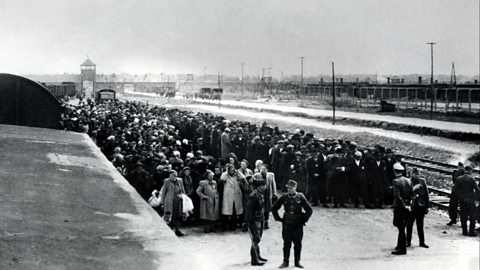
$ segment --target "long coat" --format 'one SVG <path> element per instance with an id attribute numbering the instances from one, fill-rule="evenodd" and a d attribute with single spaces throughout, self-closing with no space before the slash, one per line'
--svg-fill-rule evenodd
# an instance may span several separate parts
<path id="1" fill-rule="evenodd" d="M 221 157 L 227 157 L 232 151 L 232 146 L 230 136 L 227 132 L 223 132 L 220 139 L 221 143 Z"/>
<path id="2" fill-rule="evenodd" d="M 375 199 L 383 200 L 385 186 L 389 185 L 386 178 L 386 168 L 385 161 L 381 160 L 377 162 L 376 160 L 372 160 L 367 166 L 366 176 L 368 188 L 369 188 L 369 192 L 372 198 Z"/>
<path id="3" fill-rule="evenodd" d="M 237 173 L 232 176 L 225 172 L 221 174 L 220 180 L 224 185 L 223 190 L 222 213 L 224 215 L 233 215 L 234 208 L 235 206 L 235 214 L 239 215 L 243 214 L 244 209 L 243 208 L 243 199 L 241 185 L 240 181 L 245 181 L 245 178 L 242 173 L 237 171 Z"/>
<path id="4" fill-rule="evenodd" d="M 215 221 L 219 219 L 219 211 L 220 207 L 219 195 L 217 187 L 217 184 L 215 180 L 210 181 L 208 180 L 203 180 L 199 182 L 199 186 L 196 192 L 200 198 L 200 219 L 206 220 Z"/>
<path id="5" fill-rule="evenodd" d="M 161 202 L 163 204 L 165 213 L 172 213 L 173 211 L 173 203 L 175 196 L 177 196 L 185 192 L 182 179 L 177 177 L 177 181 L 173 182 L 168 178 L 166 179 L 165 179 L 164 183 L 160 192 Z"/>

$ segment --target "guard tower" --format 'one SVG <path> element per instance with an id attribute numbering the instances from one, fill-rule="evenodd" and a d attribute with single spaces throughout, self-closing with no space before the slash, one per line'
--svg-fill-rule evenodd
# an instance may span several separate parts
<path id="1" fill-rule="evenodd" d="M 87 58 L 81 65 L 81 89 L 83 95 L 87 98 L 94 98 L 94 89 L 96 78 L 96 66 L 87 56 Z"/>

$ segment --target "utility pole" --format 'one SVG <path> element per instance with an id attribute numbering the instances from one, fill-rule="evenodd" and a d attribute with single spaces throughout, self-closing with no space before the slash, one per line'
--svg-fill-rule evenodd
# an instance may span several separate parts
<path id="1" fill-rule="evenodd" d="M 332 62 L 332 84 L 333 100 L 333 113 L 332 124 L 335 125 L 335 100 L 336 96 L 335 85 L 335 79 L 334 66 L 334 62 Z"/>
<path id="2" fill-rule="evenodd" d="M 218 91 L 220 91 L 220 72 L 218 72 Z M 220 109 L 220 96 L 218 99 L 218 105 Z"/>
<path id="3" fill-rule="evenodd" d="M 303 61 L 305 57 L 301 56 L 303 57 L 299 57 L 301 61 L 301 89 L 300 93 L 302 94 L 302 99 L 303 97 L 304 92 L 303 83 Z"/>
<path id="4" fill-rule="evenodd" d="M 434 87 L 433 70 L 433 45 L 437 44 L 434 42 L 429 42 L 426 44 L 430 45 L 431 51 L 431 106 L 430 115 L 430 119 L 433 119 L 433 111 L 434 91 Z"/>
<path id="5" fill-rule="evenodd" d="M 243 98 L 244 90 L 244 67 L 245 63 L 241 63 L 242 68 L 241 79 L 241 94 Z"/>

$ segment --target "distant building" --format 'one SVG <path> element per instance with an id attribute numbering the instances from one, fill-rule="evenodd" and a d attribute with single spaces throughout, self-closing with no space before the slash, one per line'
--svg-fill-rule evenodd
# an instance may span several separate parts
<path id="1" fill-rule="evenodd" d="M 91 60 L 87 58 L 80 66 L 81 70 L 81 90 L 85 97 L 92 98 L 94 92 L 96 80 L 96 66 Z"/>

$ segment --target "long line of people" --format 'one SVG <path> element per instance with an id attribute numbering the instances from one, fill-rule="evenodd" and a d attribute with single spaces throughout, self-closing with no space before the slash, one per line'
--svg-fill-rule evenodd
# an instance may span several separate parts
<path id="1" fill-rule="evenodd" d="M 277 187 L 282 189 L 289 180 L 295 180 L 298 184 L 297 190 L 305 193 L 314 206 L 321 205 L 325 207 L 346 207 L 350 200 L 353 207 L 382 208 L 393 201 L 392 183 L 395 177 L 393 165 L 402 162 L 392 150 L 376 145 L 371 149 L 359 149 L 356 143 L 343 140 L 315 138 L 313 134 L 298 129 L 294 132 L 282 131 L 265 123 L 259 126 L 243 121 L 232 121 L 207 113 L 197 113 L 159 107 L 137 102 L 107 102 L 99 104 L 89 101 L 75 106 L 69 105 L 61 118 L 64 129 L 88 133 L 105 154 L 145 200 L 149 200 L 151 196 L 158 197 L 158 211 L 178 235 L 183 235 L 179 228 L 182 221 L 194 223 L 203 220 L 206 233 L 220 228 L 234 230 L 241 227 L 246 198 L 253 189 L 252 183 L 255 178 L 267 180 L 265 219 L 267 229 L 269 212 L 277 197 Z M 190 198 L 194 206 L 193 214 L 185 220 L 181 197 L 183 193 Z"/>

